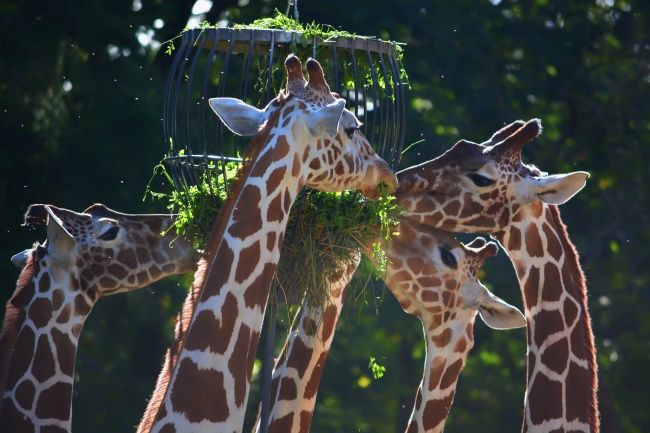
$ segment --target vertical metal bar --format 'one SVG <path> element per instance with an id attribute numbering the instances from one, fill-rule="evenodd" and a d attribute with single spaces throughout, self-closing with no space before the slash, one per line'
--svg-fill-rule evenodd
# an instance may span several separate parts
<path id="1" fill-rule="evenodd" d="M 391 99 L 392 95 L 389 78 L 390 78 L 387 73 L 383 54 L 380 49 L 379 56 L 379 61 L 382 71 L 384 82 L 384 87 L 385 95 L 382 99 L 386 102 L 385 107 L 385 111 L 382 111 L 385 113 L 384 130 L 383 137 L 380 137 L 380 142 L 379 153 L 383 153 L 390 133 L 391 128 L 391 124 L 389 119 L 392 112 L 393 105 Z"/>
<path id="2" fill-rule="evenodd" d="M 192 183 L 196 185 L 200 184 L 201 180 L 200 170 L 194 162 L 193 154 L 195 153 L 191 145 L 190 122 L 190 113 L 193 112 L 195 107 L 192 100 L 192 92 L 196 69 L 203 45 L 206 39 L 203 32 L 200 32 L 197 36 L 192 45 L 193 47 L 193 57 L 188 75 L 186 79 L 187 83 L 185 89 L 185 121 L 183 125 L 183 134 L 187 143 L 186 148 L 186 154 L 189 156 L 192 163 L 188 172 L 191 176 Z"/>
<path id="3" fill-rule="evenodd" d="M 172 117 L 173 121 L 172 126 L 172 136 L 176 141 L 174 144 L 177 149 L 187 149 L 188 144 L 178 132 L 177 120 L 183 114 L 178 112 L 178 104 L 181 97 L 181 91 L 182 79 L 184 75 L 185 66 L 189 60 L 190 54 L 192 50 L 194 40 L 192 31 L 188 31 L 183 33 L 182 43 L 186 50 L 180 50 L 178 55 L 182 56 L 181 64 L 176 79 L 176 96 L 173 105 L 173 113 Z M 186 165 L 184 166 L 180 164 L 178 166 L 177 175 L 184 185 L 184 189 L 188 190 L 192 182 L 188 180 Z M 183 108 L 187 111 L 187 106 Z M 185 89 L 187 89 L 187 85 L 185 85 Z"/>
<path id="4" fill-rule="evenodd" d="M 178 72 L 180 62 L 183 57 L 185 35 L 183 35 L 180 46 L 175 56 L 170 69 L 164 100 L 163 113 L 163 136 L 165 143 L 167 156 L 176 156 L 178 153 L 177 146 L 180 144 L 175 142 L 174 128 L 175 120 L 175 110 L 178 91 L 178 86 L 173 85 L 177 81 L 175 78 Z M 178 168 L 177 164 L 168 164 L 172 177 L 175 189 L 180 191 L 182 188 L 178 174 Z"/>
<path id="5" fill-rule="evenodd" d="M 395 138 L 395 142 L 391 145 L 391 150 L 393 154 L 389 163 L 392 169 L 397 169 L 401 158 L 401 154 L 404 143 L 406 118 L 405 97 L 405 89 L 400 75 L 401 71 L 396 57 L 390 57 L 390 62 L 393 72 L 393 80 L 396 84 L 395 95 L 398 114 L 397 126 L 399 130 Z"/>
<path id="6" fill-rule="evenodd" d="M 373 109 L 372 118 L 372 122 L 370 126 L 370 138 L 367 134 L 368 127 L 366 127 L 366 136 L 371 144 L 373 144 L 375 139 L 375 132 L 377 121 L 377 115 L 379 104 L 377 93 L 378 84 L 377 79 L 375 68 L 370 50 L 370 42 L 369 39 L 366 43 L 366 51 L 371 75 L 372 85 L 372 103 Z M 366 110 L 367 108 L 367 102 L 366 104 Z M 375 148 L 379 148 L 376 145 Z"/>
<path id="7" fill-rule="evenodd" d="M 248 79 L 250 68 L 251 63 L 251 59 L 253 55 L 254 39 L 254 31 L 250 31 L 249 48 L 247 59 L 246 57 L 245 69 L 243 77 L 243 84 L 244 88 L 243 91 L 243 96 L 242 98 L 245 103 L 247 99 L 248 87 Z"/>
<path id="8" fill-rule="evenodd" d="M 276 330 L 277 308 L 276 300 L 269 298 L 269 310 L 267 320 L 268 327 L 266 337 L 263 370 L 262 399 L 261 405 L 260 428 L 260 433 L 266 433 L 268 429 L 269 419 L 269 413 L 271 398 L 271 390 L 272 374 L 274 354 L 274 347 Z"/>
<path id="9" fill-rule="evenodd" d="M 217 204 L 217 193 L 213 188 L 213 175 L 208 156 L 207 142 L 205 134 L 205 113 L 208 102 L 207 87 L 209 80 L 211 67 L 218 43 L 217 39 L 218 29 L 204 29 L 204 33 L 205 40 L 214 39 L 214 42 L 208 56 L 203 75 L 203 80 L 198 102 L 198 128 L 199 132 L 198 137 L 199 144 L 203 157 L 201 163 L 202 171 L 209 189 L 213 203 Z M 218 170 L 214 172 L 218 177 Z M 202 45 L 198 50 L 201 52 Z"/>
<path id="10" fill-rule="evenodd" d="M 358 109 L 358 72 L 356 59 L 355 52 L 354 44 L 351 44 L 351 62 L 353 67 L 354 83 L 354 91 L 355 95 L 354 102 L 355 104 L 354 113 L 357 118 L 359 116 Z M 349 95 L 349 90 L 348 93 Z"/>
<path id="11" fill-rule="evenodd" d="M 340 85 L 338 68 L 337 53 L 337 40 L 334 40 L 333 44 L 332 45 L 332 49 L 334 72 L 334 76 L 335 84 L 334 86 L 335 92 L 341 94 Z"/>
<path id="12" fill-rule="evenodd" d="M 270 96 L 271 84 L 272 84 L 273 72 L 272 68 L 275 49 L 275 32 L 271 32 L 270 45 L 270 49 L 268 67 L 268 77 L 266 89 L 266 95 L 262 105 L 265 106 L 271 100 Z"/>

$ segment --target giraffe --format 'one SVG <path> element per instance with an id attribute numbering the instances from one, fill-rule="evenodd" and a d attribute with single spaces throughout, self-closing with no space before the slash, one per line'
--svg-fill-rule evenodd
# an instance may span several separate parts
<path id="1" fill-rule="evenodd" d="M 438 158 L 399 172 L 400 190 L 396 192 L 397 203 L 407 209 L 407 217 L 424 224 L 452 231 L 488 233 L 502 245 L 514 265 L 522 293 L 527 321 L 527 390 L 524 401 L 524 417 L 522 428 L 523 432 L 575 431 L 596 433 L 600 429 L 597 402 L 597 368 L 592 330 L 587 307 L 586 286 L 577 251 L 571 242 L 557 206 L 565 202 L 582 189 L 589 174 L 585 172 L 550 175 L 521 161 L 522 147 L 541 133 L 541 121 L 534 119 L 527 122 L 517 121 L 499 130 L 486 142 L 479 144 L 462 140 Z"/>
<path id="2" fill-rule="evenodd" d="M 347 261 L 339 263 L 338 269 L 333 273 L 331 279 L 326 279 L 329 289 L 326 297 L 321 304 L 315 304 L 305 297 L 301 306 L 296 314 L 288 338 L 272 371 L 271 398 L 267 433 L 306 433 L 309 429 L 315 404 L 317 391 L 335 332 L 335 327 L 342 309 L 346 288 L 358 266 L 361 256 L 358 252 Z M 261 420 L 259 417 L 254 429 L 257 433 L 261 432 Z"/>
<path id="3" fill-rule="evenodd" d="M 23 268 L 13 295 L 7 304 L 3 328 L 0 337 L 0 389 L 2 393 L 0 404 L 0 432 L 71 432 L 71 409 L 76 351 L 83 324 L 97 301 L 107 295 L 138 289 L 169 275 L 187 272 L 195 269 L 194 252 L 191 242 L 176 237 L 175 230 L 168 230 L 174 221 L 170 215 L 131 215 L 115 212 L 98 203 L 80 213 L 47 205 L 30 205 L 25 215 L 25 224 L 47 224 L 47 241 L 12 257 L 14 263 Z"/>
<path id="4" fill-rule="evenodd" d="M 426 347 L 424 374 L 416 395 L 416 401 L 406 429 L 407 433 L 435 433 L 443 431 L 445 422 L 452 404 L 458 379 L 473 344 L 473 326 L 477 313 L 489 327 L 496 329 L 508 329 L 524 327 L 527 322 L 520 311 L 492 294 L 477 278 L 478 270 L 486 258 L 495 255 L 498 249 L 496 244 L 478 237 L 467 245 L 462 244 L 450 233 L 403 219 L 399 223 L 399 235 L 393 239 L 387 252 L 389 263 L 385 277 L 386 284 L 406 312 L 419 318 L 423 325 Z"/>
<path id="5" fill-rule="evenodd" d="M 195 275 L 194 286 L 184 304 L 174 340 L 153 393 L 137 432 L 242 431 L 253 365 L 271 282 L 276 268 L 291 206 L 301 189 L 306 186 L 325 191 L 359 190 L 368 198 L 378 198 L 381 184 L 385 184 L 390 194 L 397 186 L 395 176 L 386 163 L 378 157 L 360 132 L 358 120 L 350 111 L 344 109 L 345 101 L 330 92 L 319 63 L 312 58 L 305 62 L 310 81 L 304 79 L 301 62 L 292 54 L 285 61 L 287 87 L 263 111 L 232 98 L 213 98 L 209 102 L 213 110 L 234 133 L 254 138 L 241 173 L 219 215 L 208 240 L 204 259 Z"/>
<path id="6" fill-rule="evenodd" d="M 427 351 L 423 379 L 417 392 L 416 403 L 406 429 L 407 433 L 442 431 L 454 396 L 457 380 L 473 342 L 473 322 L 478 311 L 488 326 L 498 329 L 506 329 L 526 326 L 525 318 L 521 312 L 490 293 L 477 279 L 478 270 L 484 259 L 497 253 L 497 244 L 478 238 L 465 247 L 449 233 L 407 220 L 403 220 L 391 230 L 394 234 L 386 248 L 387 267 L 382 276 L 386 284 L 406 312 L 419 318 L 423 325 Z M 313 413 L 316 393 L 338 316 L 342 308 L 344 291 L 339 288 L 348 281 L 344 274 L 330 294 L 330 303 L 325 314 L 319 315 L 325 308 L 313 310 L 308 319 L 317 332 L 308 332 L 299 311 L 290 333 L 289 338 L 273 372 L 272 394 L 275 398 L 271 411 L 268 433 L 308 433 Z M 368 257 L 374 257 L 372 242 L 363 248 Z M 327 349 L 319 349 L 326 343 Z M 355 270 L 350 266 L 348 273 Z"/>

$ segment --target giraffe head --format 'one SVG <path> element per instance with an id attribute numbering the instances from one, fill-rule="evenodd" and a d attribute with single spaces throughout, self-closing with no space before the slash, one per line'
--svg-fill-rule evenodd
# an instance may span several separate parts
<path id="1" fill-rule="evenodd" d="M 400 222 L 400 234 L 391 241 L 393 253 L 390 254 L 392 279 L 390 286 L 406 312 L 418 316 L 431 331 L 435 332 L 458 323 L 464 327 L 472 323 L 477 312 L 488 326 L 497 329 L 506 329 L 524 327 L 526 323 L 524 316 L 517 308 L 508 304 L 491 293 L 478 279 L 478 271 L 485 259 L 496 254 L 498 249 L 494 242 L 487 242 L 482 238 L 477 238 L 467 245 L 463 245 L 450 233 L 430 227 L 402 218 Z"/>
<path id="2" fill-rule="evenodd" d="M 299 162 L 310 169 L 304 181 L 307 186 L 323 191 L 334 192 L 357 188 L 368 198 L 374 199 L 380 196 L 383 184 L 387 193 L 391 193 L 396 189 L 397 181 L 388 164 L 377 155 L 366 138 L 359 130 L 360 122 L 345 106 L 345 101 L 330 91 L 319 62 L 310 58 L 305 65 L 310 78 L 305 81 L 300 60 L 293 54 L 286 59 L 287 83 L 286 89 L 263 109 L 259 109 L 234 98 L 212 98 L 209 102 L 214 111 L 233 133 L 244 136 L 255 136 L 263 130 L 270 134 L 268 138 L 282 136 L 283 143 L 287 143 L 292 150 L 299 151 L 300 161 L 294 161 L 294 170 Z"/>
<path id="3" fill-rule="evenodd" d="M 550 175 L 531 165 L 524 164 L 521 159 L 522 147 L 541 133 L 541 122 L 537 118 L 527 122 L 517 121 L 496 132 L 488 141 L 479 144 L 464 140 L 459 141 L 449 150 L 438 158 L 404 170 L 398 173 L 400 187 L 396 194 L 398 204 L 408 209 L 407 215 L 425 224 L 449 231 L 476 232 L 493 234 L 508 226 L 521 208 L 537 203 L 562 204 L 582 189 L 589 174 L 584 172 Z"/>
<path id="4" fill-rule="evenodd" d="M 47 224 L 47 241 L 43 247 L 37 246 L 35 251 L 48 258 L 51 264 L 70 272 L 76 272 L 79 286 L 91 299 L 143 287 L 169 275 L 195 270 L 195 255 L 191 242 L 177 235 L 173 226 L 173 217 L 169 215 L 133 215 L 116 212 L 101 204 L 96 204 L 79 213 L 49 205 L 36 204 L 29 207 L 25 215 L 25 225 Z M 11 258 L 16 265 L 24 265 L 28 257 L 28 250 Z"/>
<path id="5" fill-rule="evenodd" d="M 176 237 L 175 230 L 169 230 L 174 220 L 170 215 L 129 215 L 115 212 L 98 203 L 81 214 L 49 205 L 31 205 L 25 215 L 25 224 L 43 224 L 47 226 L 47 241 L 12 257 L 12 262 L 23 268 L 13 297 L 8 301 L 0 341 L 0 430 L 28 432 L 45 431 L 70 431 L 72 391 L 76 351 L 81 329 L 95 302 L 102 296 L 143 287 L 165 276 L 194 270 L 192 242 Z"/>

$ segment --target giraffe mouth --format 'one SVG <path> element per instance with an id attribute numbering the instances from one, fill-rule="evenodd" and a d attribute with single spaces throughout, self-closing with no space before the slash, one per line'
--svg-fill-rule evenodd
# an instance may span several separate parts
<path id="1" fill-rule="evenodd" d="M 382 195 L 389 195 L 393 193 L 398 189 L 396 183 L 390 183 L 382 182 L 374 187 L 368 187 L 360 189 L 361 193 L 368 199 L 373 200 L 379 199 Z"/>

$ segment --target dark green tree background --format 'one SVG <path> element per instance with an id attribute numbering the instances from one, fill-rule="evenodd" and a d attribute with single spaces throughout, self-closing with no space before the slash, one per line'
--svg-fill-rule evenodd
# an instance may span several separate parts
<path id="1" fill-rule="evenodd" d="M 299 3 L 302 21 L 330 24 L 348 31 L 406 43 L 404 63 L 409 75 L 407 144 L 424 139 L 404 155 L 401 168 L 437 156 L 461 138 L 482 141 L 507 121 L 540 117 L 545 134 L 525 148 L 524 159 L 551 173 L 584 170 L 592 173 L 585 189 L 562 208 L 562 216 L 580 253 L 589 288 L 589 303 L 598 350 L 603 432 L 650 432 L 649 396 L 650 334 L 648 162 L 650 157 L 650 2 L 638 0 L 502 1 L 333 0 Z M 21 227 L 22 215 L 31 203 L 47 203 L 79 211 L 98 201 L 123 212 L 163 212 L 165 203 L 141 200 L 153 168 L 162 156 L 162 96 L 171 57 L 148 42 L 173 39 L 188 22 L 195 2 L 162 0 L 28 1 L 0 0 L 0 212 L 2 235 L 0 246 L 1 303 L 11 297 L 19 271 L 8 261 L 12 255 L 45 238 L 44 230 Z M 424 355 L 419 321 L 403 313 L 379 282 L 372 282 L 373 289 L 347 307 L 329 358 L 312 427 L 313 432 L 394 432 L 403 430 L 421 374 Z M 173 318 L 185 294 L 176 277 L 142 290 L 101 300 L 85 326 L 78 355 L 73 413 L 75 430 L 102 432 L 133 431 L 145 406 L 172 334 Z M 519 432 L 525 384 L 525 331 L 495 332 L 480 323 L 476 327 L 476 344 L 462 374 L 446 431 Z M 284 9 L 287 4 L 260 0 L 218 1 L 200 20 L 246 23 Z M 486 263 L 483 280 L 498 295 L 521 307 L 515 273 L 504 253 Z M 367 367 L 370 355 L 387 368 L 384 378 L 374 379 Z M 256 414 L 256 393 L 252 394 L 251 420 Z M 288 326 L 284 315 L 280 327 Z"/>

